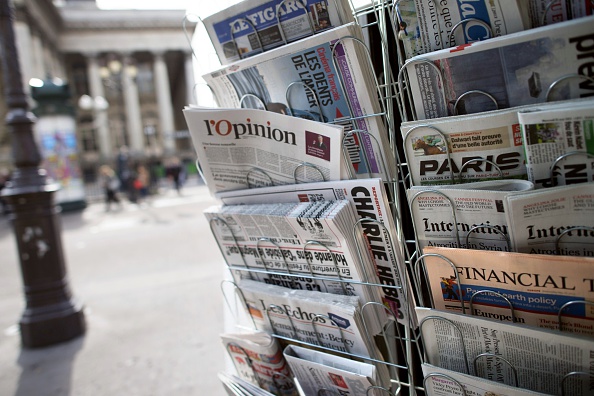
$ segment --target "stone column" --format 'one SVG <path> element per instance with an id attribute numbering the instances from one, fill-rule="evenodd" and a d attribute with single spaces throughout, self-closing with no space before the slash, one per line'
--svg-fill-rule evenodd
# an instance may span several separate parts
<path id="1" fill-rule="evenodd" d="M 140 155 L 144 153 L 144 139 L 142 127 L 142 122 L 140 108 L 138 89 L 134 80 L 135 76 L 131 75 L 129 66 L 133 64 L 133 59 L 129 54 L 125 54 L 123 58 L 123 66 L 121 72 L 121 78 L 126 114 L 126 126 L 132 155 Z"/>
<path id="2" fill-rule="evenodd" d="M 93 110 L 94 125 L 97 135 L 99 150 L 102 159 L 109 159 L 112 153 L 112 147 L 108 122 L 108 118 L 107 109 L 97 109 L 95 106 Z M 99 97 L 105 98 L 105 92 L 100 72 L 97 56 L 97 54 L 87 54 L 87 74 L 90 92 L 90 96 L 95 100 Z"/>
<path id="3" fill-rule="evenodd" d="M 193 55 L 190 51 L 189 53 L 185 53 L 185 69 L 186 91 L 186 104 L 198 104 L 197 98 L 197 94 L 195 88 L 195 83 L 193 61 Z"/>
<path id="4" fill-rule="evenodd" d="M 21 67 L 23 85 L 26 93 L 30 93 L 29 80 L 33 77 L 37 77 L 42 79 L 46 76 L 34 76 L 33 73 L 34 72 L 33 68 L 32 47 L 31 32 L 28 25 L 22 21 L 14 21 L 14 26 L 16 46 L 19 54 Z"/>
<path id="5" fill-rule="evenodd" d="M 163 53 L 154 53 L 154 72 L 155 84 L 159 114 L 159 124 L 163 148 L 166 155 L 172 154 L 175 150 L 175 140 L 174 133 L 175 129 L 173 115 L 172 103 L 167 66 L 164 59 Z"/>
<path id="6" fill-rule="evenodd" d="M 34 58 L 34 69 L 33 73 L 36 78 L 45 79 L 46 75 L 44 62 L 43 49 L 41 38 L 37 35 L 33 33 L 32 38 L 32 58 Z"/>

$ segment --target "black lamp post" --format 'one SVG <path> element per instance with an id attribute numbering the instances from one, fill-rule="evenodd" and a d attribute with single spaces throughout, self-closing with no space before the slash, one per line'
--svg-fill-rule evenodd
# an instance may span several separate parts
<path id="1" fill-rule="evenodd" d="M 23 89 L 22 78 L 15 42 L 13 23 L 13 11 L 10 6 L 10 0 L 0 0 L 0 50 L 8 111 L 6 121 L 8 131 L 11 136 L 13 157 L 15 166 L 10 182 L 2 192 L 9 206 L 10 216 L 16 239 L 24 287 L 26 306 L 19 323 L 23 347 L 31 348 L 47 346 L 72 339 L 84 333 L 85 329 L 85 322 L 81 305 L 73 303 L 67 280 L 65 262 L 62 248 L 59 212 L 54 201 L 54 194 L 58 186 L 46 177 L 46 170 L 39 168 L 42 159 L 34 138 L 33 129 L 35 118 L 29 110 L 26 94 Z"/>

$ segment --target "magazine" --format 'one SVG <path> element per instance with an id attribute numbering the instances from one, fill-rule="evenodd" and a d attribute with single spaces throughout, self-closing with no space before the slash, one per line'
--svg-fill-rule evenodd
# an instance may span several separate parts
<path id="1" fill-rule="evenodd" d="M 381 104 L 378 99 L 378 89 L 372 70 L 366 61 L 367 53 L 361 42 L 363 38 L 360 26 L 351 23 L 315 35 L 310 37 L 228 65 L 202 76 L 215 94 L 221 107 L 232 108 L 246 107 L 259 108 L 303 118 L 345 126 L 343 149 L 353 178 L 381 177 L 385 180 L 392 180 L 396 171 L 395 158 L 383 120 Z"/>
<path id="2" fill-rule="evenodd" d="M 547 104 L 533 110 L 519 111 L 518 116 L 525 144 L 528 175 L 529 180 L 535 184 L 535 188 L 594 181 L 594 100 L 589 99 L 580 101 L 571 101 Z"/>
<path id="3" fill-rule="evenodd" d="M 591 272 L 594 267 L 594 258 L 575 257 L 486 251 L 473 251 L 465 249 L 427 247 L 422 251 L 429 256 L 424 257 L 423 269 L 429 284 L 432 298 L 432 307 L 439 310 L 462 312 L 460 297 L 463 301 L 466 313 L 480 317 L 562 331 L 587 336 L 594 337 L 594 277 Z M 451 261 L 456 267 L 456 273 L 451 265 L 440 257 L 435 255 L 439 255 Z M 561 325 L 558 319 L 558 314 L 562 315 Z M 472 297 L 472 311 L 469 305 Z"/>
<path id="4" fill-rule="evenodd" d="M 296 183 L 299 179 L 308 181 L 327 180 L 339 180 L 344 177 L 348 177 L 345 168 L 341 149 L 343 128 L 266 111 L 251 109 L 216 109 L 197 107 L 187 107 L 184 112 L 204 180 L 212 195 L 221 191 L 271 185 Z"/>
<path id="5" fill-rule="evenodd" d="M 532 183 L 524 180 L 495 180 L 489 181 L 455 185 L 425 186 L 414 186 L 407 190 L 408 198 L 416 234 L 417 246 L 419 250 L 427 246 L 456 247 L 483 250 L 512 251 L 509 239 L 509 228 L 504 201 L 505 197 L 533 188 Z"/>
<path id="6" fill-rule="evenodd" d="M 308 183 L 261 188 L 257 189 L 229 191 L 216 194 L 216 198 L 220 199 L 226 205 L 249 204 L 256 204 L 274 201 L 279 203 L 348 200 L 356 212 L 361 231 L 366 237 L 378 280 L 385 287 L 381 287 L 381 301 L 397 316 L 397 320 L 402 324 L 409 325 L 412 318 L 414 327 L 415 315 L 410 315 L 414 310 L 414 301 L 412 289 L 407 281 L 406 268 L 401 239 L 398 234 L 388 199 L 385 193 L 383 184 L 380 179 L 359 179 L 334 182 Z M 404 292 L 401 288 L 408 285 L 408 292 Z"/>
<path id="7" fill-rule="evenodd" d="M 574 256 L 594 257 L 594 182 L 580 184 L 555 187 L 528 192 L 514 196 L 508 196 L 506 200 L 507 215 L 513 249 L 520 253 L 543 254 L 552 254 Z"/>
<path id="8" fill-rule="evenodd" d="M 277 395 L 297 396 L 298 392 L 291 380 L 291 371 L 282 353 L 281 347 L 277 339 L 262 331 L 253 331 L 240 333 L 228 333 L 220 335 L 222 342 L 231 358 L 240 378 Z"/>
<path id="9" fill-rule="evenodd" d="M 548 100 L 565 100 L 593 95 L 593 84 L 580 78 L 570 79 L 549 93 L 549 87 L 558 79 L 569 74 L 588 73 L 587 68 L 594 16 L 567 21 L 460 46 L 450 49 L 441 50 L 411 58 L 406 67 L 416 119 L 426 119 L 458 114 L 467 114 L 544 102 Z M 458 102 L 460 96 L 469 92 L 475 92 L 465 100 Z"/>
<path id="10" fill-rule="evenodd" d="M 354 22 L 353 15 L 347 0 L 245 0 L 205 18 L 203 22 L 221 63 L 228 64 L 234 61 L 248 57 L 346 23 Z"/>
<path id="11" fill-rule="evenodd" d="M 540 329 L 453 313 L 418 307 L 416 310 L 421 327 L 421 333 L 425 348 L 426 362 L 438 367 L 495 381 L 542 393 L 558 394 L 563 376 L 576 371 L 591 373 L 594 366 L 594 344 L 591 339 L 566 334 L 559 332 Z M 566 394 L 574 396 L 583 396 L 591 394 L 590 381 L 568 381 L 565 388 Z M 480 355 L 485 353 L 500 356 L 508 361 L 514 370 L 500 359 L 487 356 L 476 360 L 477 369 L 476 373 L 473 362 Z M 514 373 L 518 373 L 516 382 Z"/>
<path id="12" fill-rule="evenodd" d="M 428 121 L 426 120 L 401 123 L 401 128 L 407 161 L 409 167 L 413 185 L 425 185 L 450 184 L 465 181 L 480 181 L 492 179 L 511 178 L 527 179 L 524 149 L 520 127 L 518 121 L 517 108 L 485 112 L 480 114 L 445 117 Z M 452 163 L 450 167 L 448 153 Z"/>

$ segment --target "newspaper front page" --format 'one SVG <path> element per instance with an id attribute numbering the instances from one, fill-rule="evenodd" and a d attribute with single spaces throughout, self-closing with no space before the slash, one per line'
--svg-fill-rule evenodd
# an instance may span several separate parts
<path id="1" fill-rule="evenodd" d="M 579 1 L 563 0 L 552 3 L 547 0 L 532 0 L 528 2 L 531 20 L 531 26 L 534 27 L 553 24 L 568 20 L 579 18 L 593 14 L 594 5 L 589 1 Z"/>
<path id="2" fill-rule="evenodd" d="M 507 35 L 454 48 L 441 50 L 411 58 L 406 68 L 417 119 L 432 119 L 456 114 L 466 114 L 546 102 L 551 84 L 562 76 L 578 73 L 588 74 L 588 58 L 591 48 L 593 15 Z M 592 84 L 576 78 L 567 80 L 564 89 L 557 87 L 551 91 L 549 101 L 591 96 L 593 92 Z M 457 99 L 468 91 L 477 93 L 461 101 L 454 110 Z"/>
<path id="3" fill-rule="evenodd" d="M 461 313 L 461 298 L 466 309 L 466 313 L 485 318 L 509 322 L 515 321 L 520 324 L 594 337 L 594 258 L 560 256 L 484 251 L 473 251 L 465 249 L 441 248 L 428 247 L 423 250 L 423 254 L 438 254 L 450 260 L 456 267 L 456 274 L 450 264 L 438 256 L 428 256 L 424 258 L 424 270 L 427 276 L 432 296 L 433 308 Z M 558 313 L 562 314 L 560 326 L 558 318 Z M 469 310 L 472 297 L 472 311 Z M 496 293 L 484 293 L 490 291 Z"/>
<path id="4" fill-rule="evenodd" d="M 526 149 L 526 164 L 529 180 L 535 184 L 535 188 L 545 187 L 594 181 L 594 100 L 590 100 L 561 102 L 544 105 L 533 111 L 520 111 L 518 116 Z M 560 157 L 569 154 L 566 158 L 559 161 Z M 555 169 L 550 169 L 556 161 Z"/>
<path id="5" fill-rule="evenodd" d="M 326 180 L 339 180 L 347 175 L 344 165 L 341 145 L 343 133 L 342 127 L 296 118 L 272 112 L 252 109 L 216 109 L 192 107 L 184 109 L 184 113 L 203 176 L 211 194 L 227 190 L 244 189 L 266 185 L 290 184 L 297 183 L 297 179 L 309 181 Z"/>
<path id="6" fill-rule="evenodd" d="M 500 359 L 489 357 L 480 359 L 477 363 L 478 373 L 474 369 L 473 360 L 481 354 L 488 353 L 500 356 L 508 361 L 515 368 L 518 378 L 517 387 L 543 393 L 558 394 L 563 376 L 572 372 L 579 371 L 594 374 L 594 344 L 591 339 L 519 325 L 511 324 L 464 315 L 424 308 L 416 308 L 421 327 L 427 358 L 427 362 L 435 366 L 508 384 L 514 384 L 514 374 L 512 369 Z M 567 381 L 565 391 L 567 395 L 584 396 L 591 394 L 591 380 L 583 381 Z"/>
<path id="7" fill-rule="evenodd" d="M 511 232 L 512 244 L 516 252 L 535 254 L 552 254 L 574 256 L 594 257 L 594 232 L 592 228 L 594 224 L 594 182 L 548 188 L 507 197 L 506 203 L 508 220 Z M 570 229 L 574 227 L 582 227 L 574 230 Z"/>

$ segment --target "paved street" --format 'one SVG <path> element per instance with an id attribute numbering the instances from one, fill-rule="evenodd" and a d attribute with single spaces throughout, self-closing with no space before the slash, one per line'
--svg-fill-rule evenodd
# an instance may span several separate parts
<path id="1" fill-rule="evenodd" d="M 57 346 L 31 350 L 21 349 L 17 323 L 24 306 L 21 277 L 12 228 L 5 217 L 0 220 L 0 395 L 36 396 L 55 395 L 97 396 L 108 395 L 198 395 L 221 396 L 225 394 L 216 376 L 217 372 L 224 369 L 226 358 L 218 336 L 223 330 L 223 300 L 219 285 L 225 273 L 223 260 L 202 214 L 203 209 L 215 203 L 203 186 L 187 187 L 179 197 L 174 191 L 164 191 L 149 205 L 139 207 L 128 203 L 121 211 L 105 212 L 102 203 L 91 204 L 84 212 L 62 214 L 62 238 L 71 287 L 74 295 L 84 303 L 88 329 L 85 336 Z"/>

